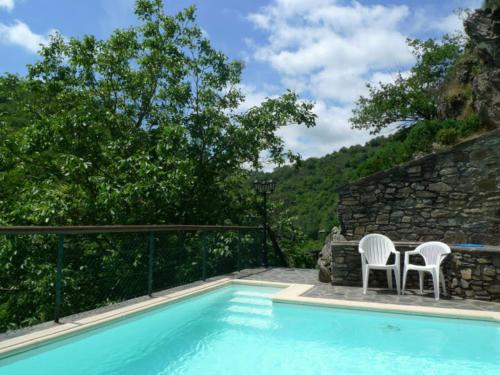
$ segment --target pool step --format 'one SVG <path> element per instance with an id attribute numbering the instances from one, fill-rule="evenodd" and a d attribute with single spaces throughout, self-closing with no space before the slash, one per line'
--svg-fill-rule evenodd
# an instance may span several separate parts
<path id="1" fill-rule="evenodd" d="M 256 329 L 268 329 L 272 328 L 273 323 L 271 319 L 259 318 L 250 318 L 245 316 L 229 315 L 220 320 L 226 323 L 233 326 L 248 327 Z"/>
<path id="2" fill-rule="evenodd" d="M 233 293 L 233 295 L 238 296 L 249 297 L 253 297 L 267 299 L 271 299 L 271 295 L 270 295 L 267 293 L 254 292 L 246 291 L 237 291 Z"/>
<path id="3" fill-rule="evenodd" d="M 272 309 L 270 308 L 266 308 L 254 307 L 242 305 L 230 305 L 226 310 L 233 313 L 262 316 L 271 316 L 272 314 Z"/>
<path id="4" fill-rule="evenodd" d="M 272 302 L 271 299 L 256 298 L 242 297 L 234 297 L 228 301 L 231 302 L 229 303 L 236 304 L 252 305 L 257 306 L 272 306 Z"/>
<path id="5" fill-rule="evenodd" d="M 273 314 L 271 295 L 263 293 L 255 292 L 238 291 L 233 294 L 229 301 L 229 305 L 226 309 L 226 315 L 221 319 L 223 322 L 232 326 L 243 327 L 247 327 L 255 329 L 268 329 L 273 327 L 272 312 Z"/>

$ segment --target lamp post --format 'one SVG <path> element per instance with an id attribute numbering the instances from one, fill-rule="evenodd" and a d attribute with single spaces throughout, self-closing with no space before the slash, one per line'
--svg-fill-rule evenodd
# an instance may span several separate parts
<path id="1" fill-rule="evenodd" d="M 267 208 L 267 196 L 273 192 L 275 188 L 275 183 L 271 179 L 267 180 L 264 179 L 260 180 L 255 180 L 254 185 L 255 191 L 262 196 L 263 200 L 263 253 L 263 263 L 264 267 L 268 268 L 268 257 L 267 234 L 268 223 Z"/>

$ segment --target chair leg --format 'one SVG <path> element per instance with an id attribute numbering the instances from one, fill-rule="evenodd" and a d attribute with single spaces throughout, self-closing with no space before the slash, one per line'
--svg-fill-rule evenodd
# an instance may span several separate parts
<path id="1" fill-rule="evenodd" d="M 363 270 L 363 294 L 366 294 L 367 292 L 368 283 L 369 275 L 369 270 L 368 266 L 365 266 Z"/>
<path id="2" fill-rule="evenodd" d="M 419 273 L 419 280 L 420 294 L 423 294 L 424 276 L 424 272 L 422 271 L 418 271 Z"/>
<path id="3" fill-rule="evenodd" d="M 442 270 L 440 268 L 440 276 L 442 289 L 443 295 L 447 296 L 446 285 L 444 275 Z"/>
<path id="4" fill-rule="evenodd" d="M 433 282 L 435 298 L 435 300 L 439 300 L 439 284 L 440 280 L 439 275 L 439 271 L 436 269 L 435 268 L 432 272 Z"/>
<path id="5" fill-rule="evenodd" d="M 406 284 L 407 272 L 408 270 L 405 268 L 403 271 L 403 278 L 402 289 L 401 294 L 404 295 L 405 291 Z"/>
<path id="6" fill-rule="evenodd" d="M 392 271 L 392 269 L 387 269 L 387 272 L 386 270 L 388 285 L 389 289 L 393 289 Z"/>
<path id="7" fill-rule="evenodd" d="M 400 270 L 401 269 L 397 268 L 393 270 L 395 271 L 394 272 L 396 281 L 396 287 L 398 296 L 399 295 L 401 294 L 401 284 L 400 286 L 401 279 Z"/>

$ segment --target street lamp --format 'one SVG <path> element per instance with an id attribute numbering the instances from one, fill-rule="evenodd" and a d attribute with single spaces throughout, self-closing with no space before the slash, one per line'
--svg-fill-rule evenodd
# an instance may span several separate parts
<path id="1" fill-rule="evenodd" d="M 268 258 L 267 235 L 268 222 L 267 211 L 267 196 L 273 192 L 275 188 L 275 183 L 271 179 L 267 180 L 264 179 L 260 180 L 255 180 L 253 185 L 256 192 L 262 196 L 263 200 L 263 246 L 263 264 L 267 269 L 268 265 Z"/>

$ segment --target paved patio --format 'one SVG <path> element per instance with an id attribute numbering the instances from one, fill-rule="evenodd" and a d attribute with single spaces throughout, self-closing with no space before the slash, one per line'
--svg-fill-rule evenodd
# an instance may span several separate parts
<path id="1" fill-rule="evenodd" d="M 304 294 L 304 296 L 370 302 L 386 303 L 406 305 L 428 306 L 433 307 L 493 311 L 500 312 L 500 303 L 453 297 L 441 296 L 440 301 L 435 301 L 433 292 L 429 290 L 424 290 L 424 295 L 420 295 L 417 290 L 407 290 L 405 296 L 398 296 L 395 290 L 384 289 L 380 288 L 369 288 L 366 296 L 362 292 L 362 287 L 334 286 L 328 283 L 323 283 L 318 281 L 318 271 L 313 269 L 274 268 L 272 269 L 262 269 L 244 270 L 235 276 L 235 278 L 268 281 L 308 284 L 315 285 L 314 288 Z"/>

